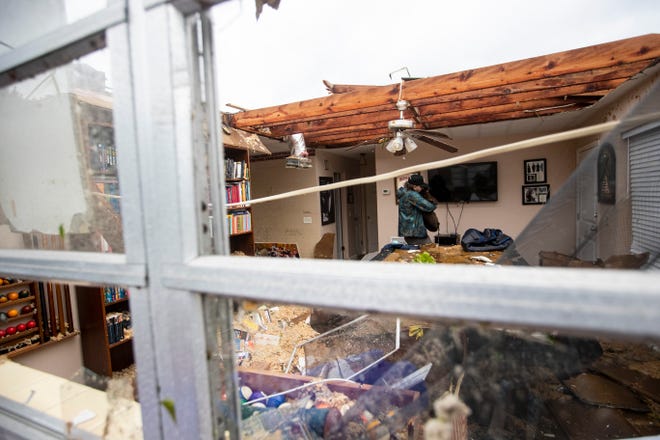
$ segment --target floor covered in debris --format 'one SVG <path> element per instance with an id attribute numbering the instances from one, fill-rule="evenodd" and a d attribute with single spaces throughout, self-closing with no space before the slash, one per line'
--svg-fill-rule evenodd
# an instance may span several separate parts
<path id="1" fill-rule="evenodd" d="M 472 411 L 468 419 L 469 438 L 478 439 L 496 438 L 563 439 L 628 438 L 660 434 L 660 348 L 652 344 L 608 341 L 497 329 L 447 326 L 409 321 L 402 323 L 400 331 L 401 347 L 382 363 L 388 366 L 400 361 L 408 362 L 419 368 L 431 363 L 418 403 L 401 409 L 402 413 L 420 415 L 423 420 L 433 416 L 432 402 L 461 380 L 459 396 Z M 290 364 L 289 375 L 301 374 L 298 358 L 306 356 L 303 348 L 292 357 L 297 345 L 320 334 L 311 325 L 313 310 L 302 307 L 271 306 L 271 319 L 244 348 L 250 353 L 239 361 L 242 367 L 283 374 Z M 374 340 L 391 319 L 370 316 L 368 320 L 373 326 L 373 331 L 363 326 L 350 340 L 332 346 L 332 359 L 348 358 L 374 345 Z"/>
<path id="2" fill-rule="evenodd" d="M 471 411 L 466 425 L 467 439 L 611 439 L 660 435 L 660 346 L 647 342 L 601 340 L 546 333 L 533 333 L 495 328 L 448 325 L 407 319 L 399 322 L 400 347 L 372 368 L 380 374 L 402 362 L 417 369 L 432 365 L 424 381 L 416 386 L 420 397 L 394 410 L 399 415 L 391 421 L 390 438 L 423 438 L 423 423 L 434 417 L 433 402 L 452 389 Z M 394 318 L 370 316 L 338 337 L 318 337 L 359 315 L 284 305 L 251 305 L 249 310 L 243 309 L 236 315 L 237 355 L 241 368 L 286 375 L 310 375 L 310 362 L 317 362 L 320 357 L 338 365 L 342 359 L 355 359 L 379 346 L 387 354 L 388 337 Z M 463 253 L 458 246 L 435 250 L 435 245 L 426 249 L 439 262 L 482 264 L 497 260 L 499 252 Z M 363 438 L 365 430 L 351 431 L 345 422 L 344 427 L 324 438 Z M 394 251 L 383 257 L 387 261 L 409 261 L 414 255 L 404 251 Z M 400 420 L 418 419 L 417 431 L 401 430 Z M 361 401 L 361 405 L 372 409 L 376 403 Z M 388 427 L 386 418 L 382 418 L 379 428 Z M 313 339 L 315 344 L 303 344 Z"/>

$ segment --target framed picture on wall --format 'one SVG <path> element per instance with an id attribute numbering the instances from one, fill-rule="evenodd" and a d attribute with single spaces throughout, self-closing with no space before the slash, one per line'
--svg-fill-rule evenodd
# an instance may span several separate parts
<path id="1" fill-rule="evenodd" d="M 615 204 L 616 182 L 616 158 L 614 149 L 612 145 L 608 143 L 603 145 L 602 145 L 599 151 L 597 164 L 598 192 L 598 203 Z"/>
<path id="2" fill-rule="evenodd" d="M 335 222 L 335 215 L 334 196 L 333 191 L 321 191 L 320 194 L 321 220 L 321 224 L 324 225 L 331 224 Z M 319 185 L 326 185 L 334 182 L 332 177 L 319 177 Z"/>
<path id="3" fill-rule="evenodd" d="M 546 181 L 546 159 L 534 159 L 530 160 L 524 160 L 524 184 L 545 183 Z"/>
<path id="4" fill-rule="evenodd" d="M 522 186 L 522 201 L 523 205 L 530 205 L 545 204 L 548 200 L 550 195 L 549 186 L 550 185 L 545 184 L 541 185 L 528 185 Z"/>

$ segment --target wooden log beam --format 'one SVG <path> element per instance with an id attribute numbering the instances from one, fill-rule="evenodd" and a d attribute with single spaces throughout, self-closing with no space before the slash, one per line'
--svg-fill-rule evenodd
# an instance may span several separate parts
<path id="1" fill-rule="evenodd" d="M 453 94 L 411 102 L 416 112 L 404 111 L 405 117 L 415 119 L 423 128 L 438 128 L 424 125 L 428 123 L 426 116 L 458 109 L 480 108 L 487 109 L 490 105 L 515 104 L 522 101 L 558 96 L 600 93 L 603 96 L 624 82 L 633 74 L 643 67 L 641 63 L 637 63 L 633 66 L 628 66 L 616 72 L 610 71 L 606 73 L 601 70 L 565 77 L 526 82 L 508 86 Z M 325 130 L 355 130 L 360 128 L 355 125 L 375 124 L 380 123 L 387 125 L 387 121 L 398 118 L 400 113 L 392 107 L 380 107 L 352 113 L 345 112 L 342 116 L 329 115 L 324 118 L 315 119 L 305 118 L 305 121 L 295 121 L 269 126 L 270 133 L 279 137 L 294 133 L 304 133 L 307 138 Z"/>
<path id="2" fill-rule="evenodd" d="M 580 100 L 566 100 L 562 98 L 539 100 L 527 102 L 514 107 L 510 106 L 491 106 L 488 112 L 482 112 L 477 109 L 462 111 L 457 111 L 436 116 L 430 120 L 431 124 L 440 127 L 452 127 L 512 119 L 521 119 L 540 116 L 547 116 L 557 113 L 579 110 L 590 104 Z M 342 146 L 372 143 L 377 143 L 392 136 L 392 132 L 386 128 L 371 130 L 338 132 L 319 136 L 308 136 L 305 141 L 307 145 L 316 147 L 325 146 L 330 148 Z"/>
<path id="3" fill-rule="evenodd" d="M 549 78 L 611 66 L 618 66 L 640 61 L 648 61 L 651 66 L 660 56 L 660 33 L 647 35 L 528 59 L 428 78 L 413 80 L 405 83 L 403 95 L 404 99 L 411 100 L 425 99 L 452 93 L 471 91 L 527 81 Z M 234 114 L 231 118 L 231 125 L 249 131 L 251 127 L 269 125 L 309 117 L 317 117 L 330 114 L 395 103 L 398 97 L 398 84 L 394 85 L 369 88 L 351 93 L 342 94 Z"/>
<path id="4" fill-rule="evenodd" d="M 589 104 L 580 99 L 574 101 L 570 98 L 557 97 L 548 99 L 540 99 L 512 104 L 498 105 L 490 105 L 487 109 L 481 108 L 460 109 L 437 114 L 424 120 L 433 128 L 454 127 L 460 120 L 460 125 L 475 123 L 487 122 L 491 119 L 504 120 L 498 117 L 504 114 L 517 116 L 513 119 L 550 114 L 549 110 L 564 111 L 570 111 L 582 108 Z M 388 137 L 392 134 L 385 125 L 381 130 L 349 131 L 336 132 L 320 135 L 306 135 L 306 144 L 317 146 L 322 145 L 332 145 L 336 143 L 359 142 L 380 137 Z"/>

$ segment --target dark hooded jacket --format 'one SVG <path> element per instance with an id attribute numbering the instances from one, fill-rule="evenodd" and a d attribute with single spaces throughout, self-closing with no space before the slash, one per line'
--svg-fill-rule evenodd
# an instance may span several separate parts
<path id="1" fill-rule="evenodd" d="M 423 221 L 422 212 L 431 212 L 436 209 L 436 205 L 430 201 L 426 199 L 419 193 L 412 189 L 407 189 L 405 186 L 397 190 L 397 197 L 399 205 L 398 234 L 403 237 L 415 237 L 420 238 L 427 237 L 428 233 Z"/>

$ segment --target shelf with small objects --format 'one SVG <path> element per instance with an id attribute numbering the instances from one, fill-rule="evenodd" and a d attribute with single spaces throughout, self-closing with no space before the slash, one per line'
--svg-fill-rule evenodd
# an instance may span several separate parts
<path id="1" fill-rule="evenodd" d="M 6 354 L 10 357 L 17 356 L 29 351 L 76 336 L 78 332 L 74 327 L 71 298 L 68 285 L 58 284 L 50 282 L 40 282 L 0 277 L 0 354 Z"/>
<path id="2" fill-rule="evenodd" d="M 226 203 L 235 205 L 228 206 L 225 214 L 226 226 L 230 240 L 230 252 L 235 255 L 254 255 L 255 251 L 252 210 L 249 203 L 251 199 L 251 168 L 250 163 L 251 155 L 262 157 L 272 154 L 256 134 L 233 128 L 228 124 L 226 118 L 230 116 L 224 113 L 222 128 L 220 133 L 222 140 L 225 176 Z"/>
<path id="3" fill-rule="evenodd" d="M 98 374 L 111 377 L 113 373 L 130 367 L 134 362 L 132 338 L 132 323 L 129 302 L 129 290 L 119 286 L 86 286 L 77 288 L 76 292 L 80 323 L 81 339 L 84 366 Z"/>
<path id="4" fill-rule="evenodd" d="M 225 176 L 225 191 L 227 204 L 238 204 L 227 208 L 226 217 L 226 227 L 230 237 L 230 250 L 234 254 L 254 255 L 254 243 L 252 217 L 252 210 L 248 203 L 251 198 L 250 165 L 249 154 L 247 150 L 235 148 L 225 145 L 225 156 L 224 160 Z"/>
<path id="5" fill-rule="evenodd" d="M 9 278 L 0 278 L 0 354 L 4 354 L 19 350 L 24 347 L 40 343 L 42 337 L 40 329 L 39 310 L 39 298 L 35 295 L 33 282 Z"/>

